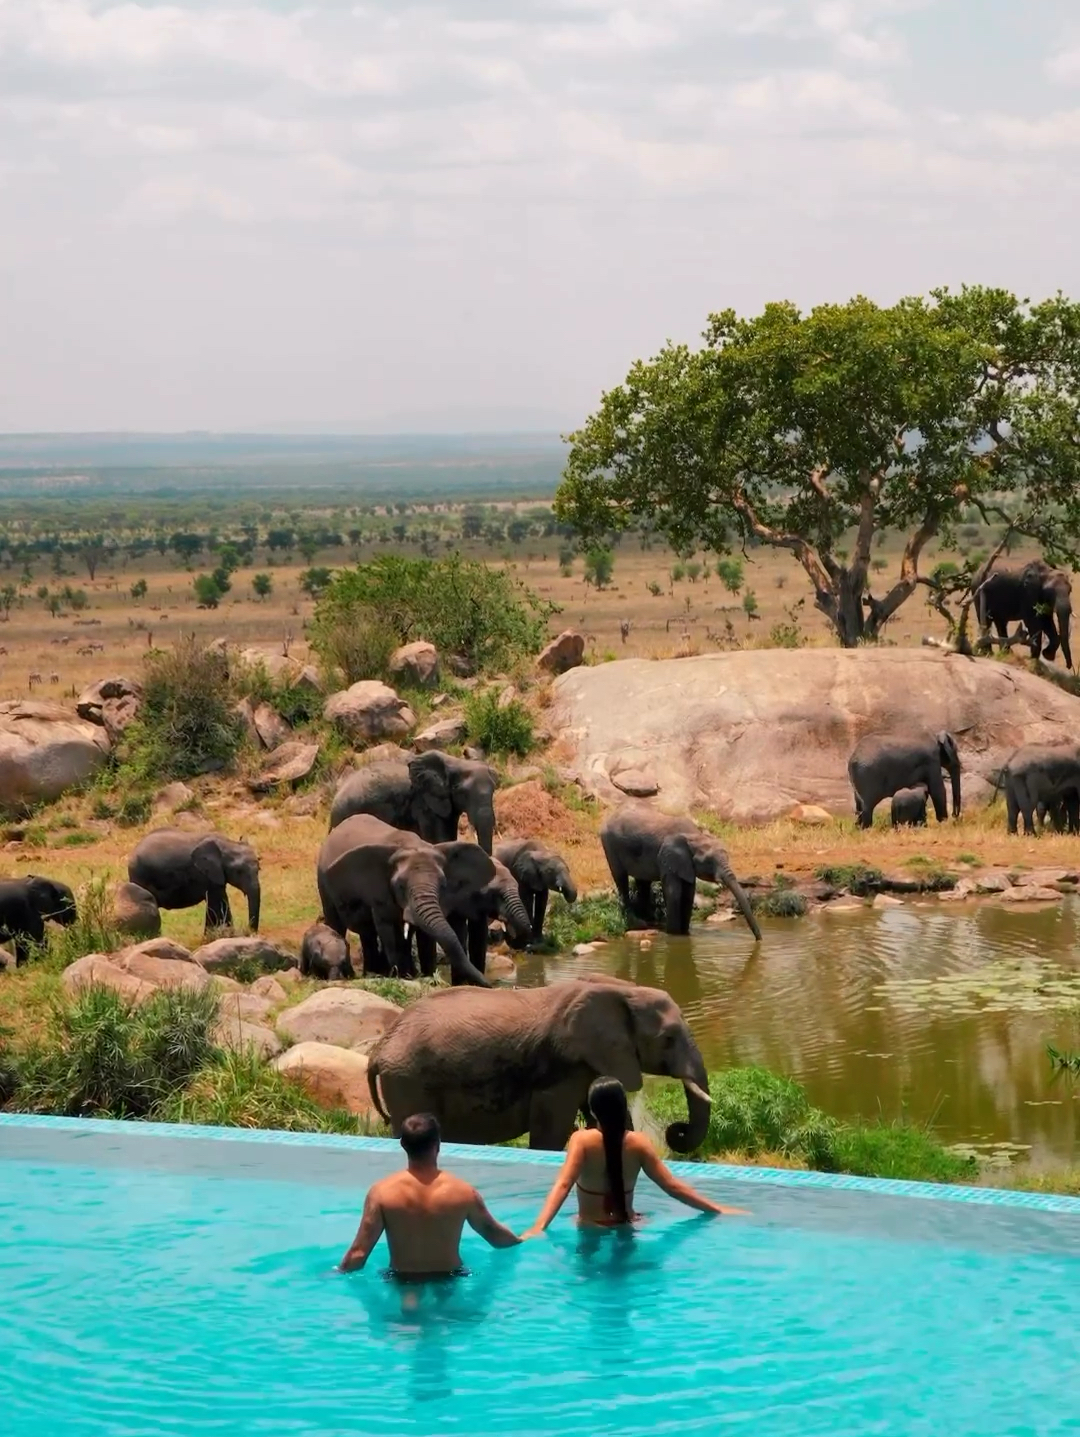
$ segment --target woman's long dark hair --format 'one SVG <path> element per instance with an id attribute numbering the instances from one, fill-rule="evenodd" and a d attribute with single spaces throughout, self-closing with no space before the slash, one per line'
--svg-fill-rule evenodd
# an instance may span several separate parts
<path id="1" fill-rule="evenodd" d="M 598 1077 L 590 1086 L 587 1099 L 589 1109 L 596 1120 L 602 1134 L 608 1180 L 611 1196 L 612 1216 L 623 1223 L 629 1221 L 623 1174 L 623 1142 L 629 1123 L 628 1104 L 625 1089 L 619 1080 L 609 1077 Z"/>

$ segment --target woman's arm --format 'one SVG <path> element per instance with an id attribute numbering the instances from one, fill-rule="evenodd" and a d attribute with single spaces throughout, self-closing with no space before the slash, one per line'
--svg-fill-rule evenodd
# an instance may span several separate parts
<path id="1" fill-rule="evenodd" d="M 575 1133 L 571 1137 L 565 1161 L 555 1182 L 552 1187 L 536 1221 L 523 1235 L 523 1239 L 528 1239 L 542 1234 L 557 1214 L 574 1185 L 581 1170 L 584 1153 L 579 1135 Z"/>
<path id="2" fill-rule="evenodd" d="M 638 1150 L 643 1171 L 665 1193 L 688 1206 L 703 1212 L 725 1215 L 747 1215 L 746 1210 L 717 1204 L 674 1175 L 660 1158 L 648 1140 L 639 1134 Z"/>

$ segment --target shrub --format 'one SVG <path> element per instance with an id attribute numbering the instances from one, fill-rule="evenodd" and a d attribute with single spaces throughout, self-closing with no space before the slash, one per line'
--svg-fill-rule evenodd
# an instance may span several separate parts
<path id="1" fill-rule="evenodd" d="M 217 609 L 224 593 L 215 574 L 204 574 L 196 577 L 193 581 L 192 586 L 198 607 Z"/>
<path id="2" fill-rule="evenodd" d="M 971 1181 L 977 1174 L 977 1162 L 973 1156 L 958 1154 L 943 1146 L 928 1128 L 915 1125 L 902 1118 L 891 1122 L 840 1124 L 836 1137 L 835 1154 L 840 1170 L 857 1175 L 915 1181 L 954 1182 Z"/>
<path id="3" fill-rule="evenodd" d="M 275 679 L 268 672 L 264 663 L 243 666 L 237 680 L 237 690 L 256 703 L 266 702 L 292 727 L 310 723 L 321 717 L 324 704 L 324 697 L 308 684 L 294 685 L 287 678 Z"/>
<path id="4" fill-rule="evenodd" d="M 491 754 L 512 754 L 522 757 L 528 754 L 535 745 L 532 715 L 522 702 L 516 698 L 501 707 L 498 694 L 493 688 L 468 695 L 465 704 L 465 716 L 469 740 Z"/>
<path id="5" fill-rule="evenodd" d="M 754 911 L 768 917 L 789 918 L 805 916 L 808 910 L 808 903 L 805 897 L 788 886 L 778 882 L 774 888 L 768 893 L 751 897 L 751 905 Z"/>
<path id="6" fill-rule="evenodd" d="M 742 561 L 736 558 L 728 558 L 717 561 L 716 568 L 717 575 L 726 589 L 733 594 L 737 594 L 742 587 L 744 571 Z"/>
<path id="7" fill-rule="evenodd" d="M 350 683 L 363 676 L 345 661 L 351 652 L 352 634 L 359 626 L 368 632 L 364 652 L 378 639 L 380 654 L 399 644 L 424 637 L 443 653 L 460 655 L 477 670 L 509 668 L 519 655 L 537 652 L 546 638 L 546 621 L 557 608 L 537 597 L 506 572 L 454 554 L 444 559 L 410 558 L 386 554 L 353 569 L 338 571 L 318 602 L 311 631 L 311 644 L 328 667 L 341 669 Z"/>
<path id="8" fill-rule="evenodd" d="M 592 894 L 582 898 L 572 907 L 559 896 L 552 897 L 545 926 L 546 936 L 557 949 L 568 948 L 579 942 L 588 942 L 596 938 L 621 936 L 627 932 L 626 917 L 617 894 L 613 892 Z"/>
<path id="9" fill-rule="evenodd" d="M 137 1006 L 108 987 L 92 984 L 71 1000 L 56 1004 L 48 1036 L 30 1047 L 17 1061 L 17 1087 L 14 1102 L 22 1110 L 73 1116 L 145 1117 L 215 1055 L 213 1032 L 218 1013 L 218 995 L 209 989 L 196 992 L 185 989 L 160 990 Z"/>
<path id="10" fill-rule="evenodd" d="M 614 558 L 611 550 L 602 546 L 595 546 L 586 551 L 584 573 L 586 583 L 591 584 L 598 589 L 604 588 L 610 580 L 613 572 Z"/>
<path id="11" fill-rule="evenodd" d="M 145 792 L 129 792 L 124 794 L 116 811 L 116 820 L 120 826 L 127 827 L 139 826 L 149 819 L 152 809 L 151 796 Z"/>
<path id="12" fill-rule="evenodd" d="M 860 862 L 847 865 L 826 865 L 816 869 L 816 877 L 836 888 L 847 888 L 850 893 L 856 896 L 866 896 L 879 889 L 883 876 L 879 869 Z"/>
<path id="13" fill-rule="evenodd" d="M 235 758 L 243 737 L 242 722 L 233 711 L 234 698 L 224 657 L 191 637 L 181 640 L 172 650 L 151 652 L 145 662 L 143 703 L 136 721 L 125 732 L 121 748 L 122 768 L 129 781 L 148 783 L 187 778 L 227 767 Z"/>

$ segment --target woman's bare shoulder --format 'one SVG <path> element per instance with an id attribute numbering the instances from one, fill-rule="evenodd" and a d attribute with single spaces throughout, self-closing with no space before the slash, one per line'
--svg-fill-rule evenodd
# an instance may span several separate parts
<path id="1" fill-rule="evenodd" d="M 653 1143 L 646 1134 L 636 1131 L 627 1132 L 625 1143 L 625 1147 L 630 1150 L 642 1155 L 654 1155 L 655 1149 Z"/>

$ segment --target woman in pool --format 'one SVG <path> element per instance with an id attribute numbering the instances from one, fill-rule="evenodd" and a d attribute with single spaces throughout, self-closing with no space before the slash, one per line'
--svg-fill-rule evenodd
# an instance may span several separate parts
<path id="1" fill-rule="evenodd" d="M 579 1225 L 596 1228 L 621 1227 L 638 1219 L 631 1206 L 637 1177 L 642 1171 L 669 1196 L 699 1211 L 714 1214 L 744 1214 L 744 1210 L 717 1204 L 674 1176 L 659 1157 L 647 1136 L 630 1130 L 626 1091 L 617 1079 L 601 1076 L 590 1085 L 587 1102 L 599 1128 L 576 1130 L 570 1138 L 565 1162 L 534 1225 L 522 1236 L 527 1239 L 542 1234 L 560 1210 L 572 1188 L 577 1188 Z"/>

